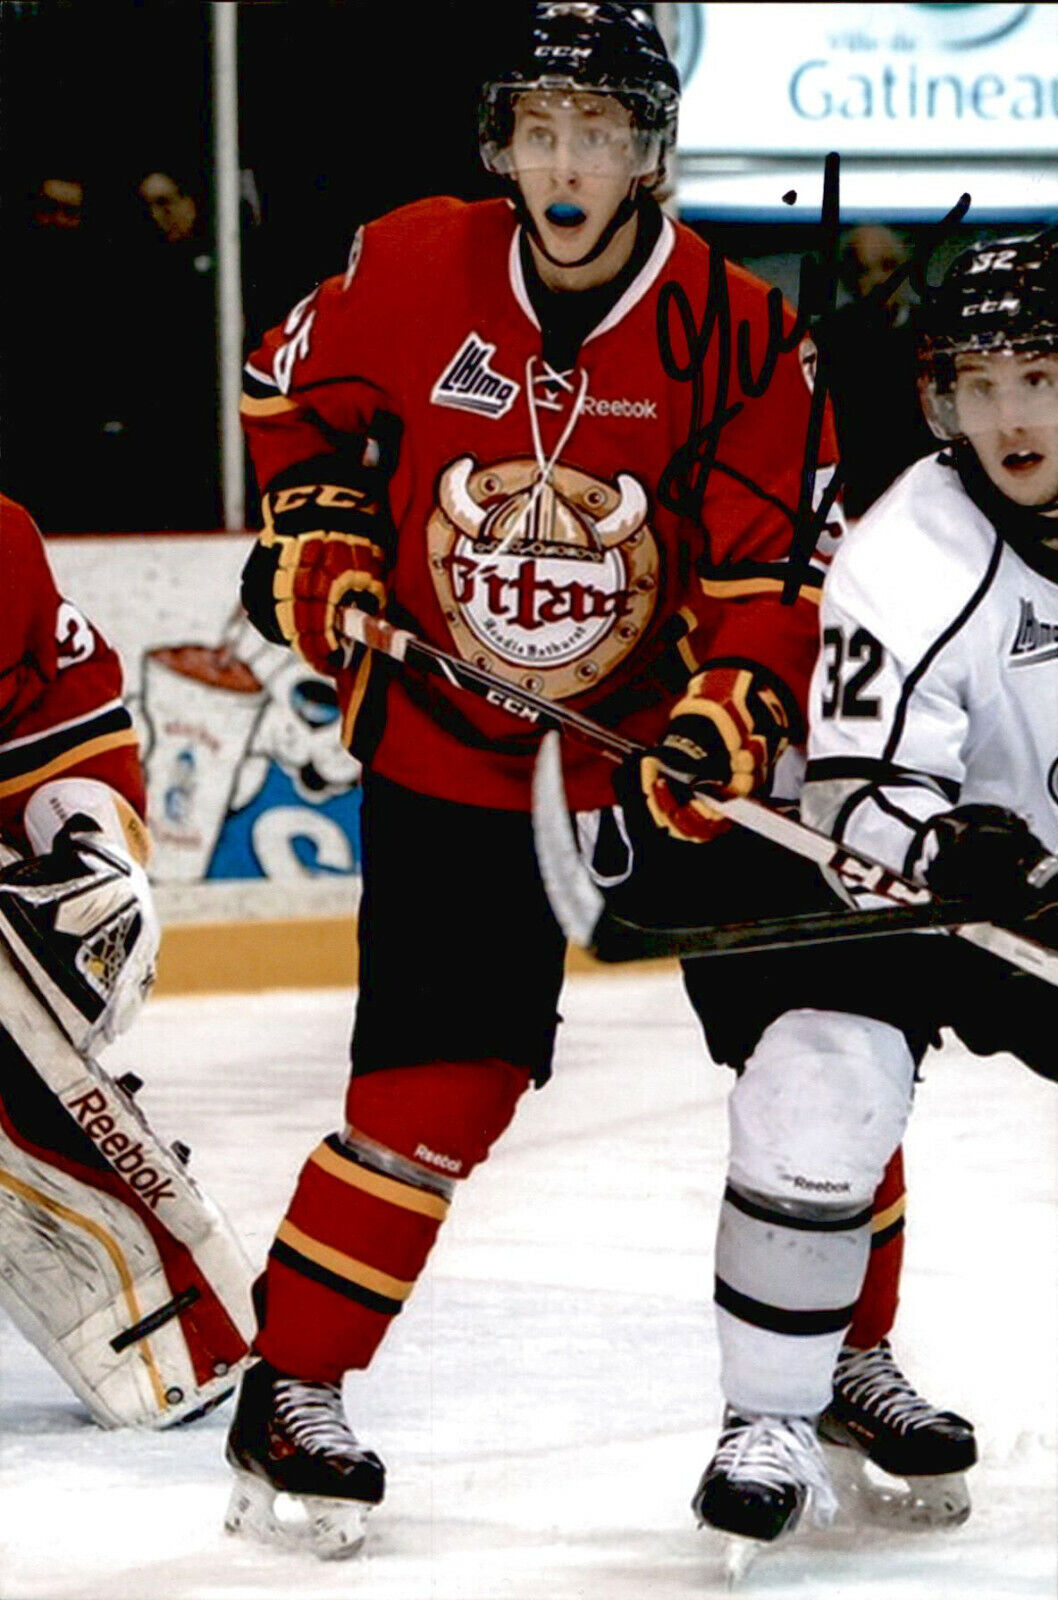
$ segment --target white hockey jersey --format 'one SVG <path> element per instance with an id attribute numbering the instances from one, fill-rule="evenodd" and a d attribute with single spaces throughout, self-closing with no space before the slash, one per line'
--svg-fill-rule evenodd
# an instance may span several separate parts
<path id="1" fill-rule="evenodd" d="M 918 850 L 917 831 L 926 819 L 959 803 L 993 803 L 1019 814 L 1050 851 L 1058 849 L 1058 551 L 1042 550 L 1040 562 L 1031 565 L 999 532 L 965 489 L 949 454 L 943 453 L 910 467 L 846 537 L 826 579 L 821 616 L 822 648 L 811 685 L 809 757 L 801 810 L 805 820 L 899 871 L 909 872 Z"/>

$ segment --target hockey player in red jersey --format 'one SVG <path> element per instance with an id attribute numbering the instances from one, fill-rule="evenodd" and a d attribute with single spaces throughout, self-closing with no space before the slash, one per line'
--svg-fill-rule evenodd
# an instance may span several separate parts
<path id="1" fill-rule="evenodd" d="M 362 1510 L 383 1499 L 384 1468 L 347 1427 L 340 1390 L 343 1373 L 366 1365 L 412 1291 L 455 1192 L 507 1126 L 525 1089 L 549 1078 L 565 947 L 541 887 L 530 836 L 530 775 L 540 736 L 518 729 L 507 712 L 342 648 L 340 608 L 363 606 L 519 686 L 571 704 L 651 746 L 669 732 L 722 792 L 767 791 L 777 767 L 803 736 L 803 707 L 816 650 L 819 570 L 809 571 L 795 604 L 782 604 L 811 401 L 797 352 L 773 346 L 767 288 L 664 215 L 653 197 L 674 144 L 679 80 L 646 13 L 624 5 L 539 4 L 523 58 L 483 90 L 480 125 L 485 164 L 508 180 L 509 198 L 475 204 L 430 199 L 370 223 L 356 238 L 345 272 L 308 295 L 249 359 L 243 413 L 263 498 L 264 528 L 243 574 L 243 600 L 258 628 L 337 680 L 347 743 L 365 765 L 359 991 L 344 1125 L 310 1155 L 272 1247 L 260 1294 L 259 1364 L 246 1375 L 227 1451 L 237 1476 L 227 1526 L 268 1534 L 277 1489 L 306 1498 L 320 1553 L 347 1554 L 363 1536 Z M 588 748 L 569 748 L 565 776 L 578 812 L 613 806 L 613 768 Z M 754 374 L 774 363 L 768 383 L 730 372 L 723 338 L 696 338 L 712 304 L 748 335 Z M 674 832 L 687 821 L 660 768 L 644 767 L 645 805 Z M 704 473 L 711 430 L 700 396 L 717 396 L 715 466 Z M 820 483 L 834 466 L 830 421 L 823 435 Z"/>
<path id="2" fill-rule="evenodd" d="M 248 1343 L 249 1271 L 234 1235 L 132 1103 L 133 1075 L 115 1084 L 88 1054 L 130 1026 L 153 980 L 159 932 L 145 869 L 148 852 L 143 774 L 116 653 L 90 621 L 56 586 L 40 533 L 23 507 L 0 495 L 4 615 L 0 662 L 0 1304 L 104 1426 L 164 1427 L 210 1406 L 228 1393 Z"/>

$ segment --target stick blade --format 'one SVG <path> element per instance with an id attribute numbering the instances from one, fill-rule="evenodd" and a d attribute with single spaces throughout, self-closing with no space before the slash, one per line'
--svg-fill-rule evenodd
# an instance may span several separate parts
<path id="1" fill-rule="evenodd" d="M 535 848 L 543 884 L 556 919 L 568 939 L 582 948 L 593 951 L 596 926 L 604 910 L 604 897 L 593 882 L 578 849 L 568 807 L 562 771 L 560 735 L 554 731 L 545 734 L 535 763 L 532 790 L 532 816 Z"/>

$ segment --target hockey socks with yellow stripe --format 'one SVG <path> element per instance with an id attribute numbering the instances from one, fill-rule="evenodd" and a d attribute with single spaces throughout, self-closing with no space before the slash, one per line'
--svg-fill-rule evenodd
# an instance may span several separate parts
<path id="1" fill-rule="evenodd" d="M 255 1349 L 278 1371 L 317 1381 L 339 1382 L 344 1371 L 366 1367 L 391 1323 L 413 1291 L 459 1183 L 481 1161 L 508 1124 L 529 1080 L 529 1071 L 500 1061 L 438 1063 L 382 1070 L 353 1078 L 347 1099 L 345 1132 L 327 1137 L 308 1158 L 269 1255 L 263 1290 L 263 1318 Z"/>

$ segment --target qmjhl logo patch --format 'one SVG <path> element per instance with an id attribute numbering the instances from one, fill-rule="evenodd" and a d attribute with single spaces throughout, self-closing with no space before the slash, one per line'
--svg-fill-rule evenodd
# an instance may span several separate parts
<path id="1" fill-rule="evenodd" d="M 431 403 L 495 418 L 506 415 L 520 392 L 520 384 L 496 372 L 491 365 L 497 348 L 472 331 L 435 384 L 431 393 Z"/>

